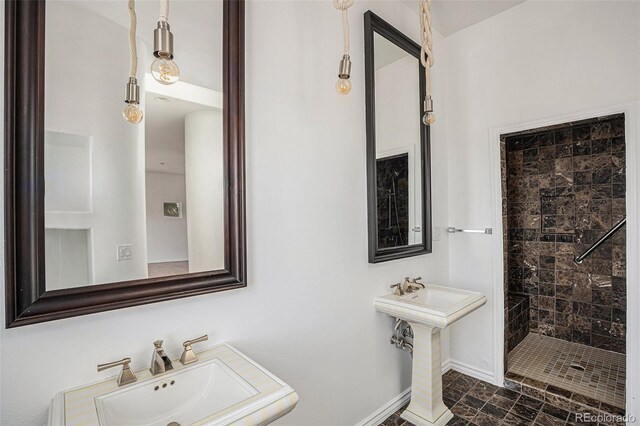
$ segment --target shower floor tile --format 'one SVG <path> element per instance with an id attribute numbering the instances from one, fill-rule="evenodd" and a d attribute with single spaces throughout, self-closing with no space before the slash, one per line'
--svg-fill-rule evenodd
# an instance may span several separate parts
<path id="1" fill-rule="evenodd" d="M 530 333 L 521 343 L 508 354 L 508 372 L 551 385 L 571 392 L 575 394 L 586 396 L 619 408 L 625 408 L 626 355 L 536 334 Z M 571 365 L 583 366 L 584 371 L 571 367 Z"/>

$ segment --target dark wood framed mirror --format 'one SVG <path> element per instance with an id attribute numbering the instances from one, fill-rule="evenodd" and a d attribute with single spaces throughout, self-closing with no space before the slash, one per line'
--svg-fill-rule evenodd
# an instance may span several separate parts
<path id="1" fill-rule="evenodd" d="M 421 112 L 425 80 L 425 70 L 420 61 L 420 46 L 374 13 L 368 10 L 364 15 L 367 169 L 369 263 L 375 263 L 432 253 L 431 229 L 430 130 L 421 120 Z"/>
<path id="2" fill-rule="evenodd" d="M 206 88 L 202 90 L 219 104 L 208 109 L 219 111 L 219 158 L 200 161 L 219 161 L 219 222 L 219 268 L 206 268 L 152 277 L 147 276 L 146 268 L 132 280 L 126 276 L 94 279 L 89 285 L 81 280 L 72 286 L 51 287 L 51 272 L 46 267 L 45 258 L 49 259 L 50 241 L 76 238 L 79 231 L 94 232 L 96 224 L 86 224 L 87 231 L 74 223 L 66 233 L 63 225 L 49 223 L 64 223 L 70 215 L 88 220 L 96 215 L 96 202 L 85 212 L 51 212 L 45 197 L 45 179 L 54 190 L 49 174 L 55 167 L 49 164 L 50 145 L 61 149 L 51 151 L 69 165 L 78 168 L 82 161 L 70 161 L 90 151 L 94 157 L 100 153 L 96 136 L 87 137 L 85 146 L 81 135 L 70 135 L 61 143 L 54 141 L 60 134 L 60 125 L 50 132 L 56 118 L 44 113 L 50 111 L 50 89 L 57 83 L 44 62 L 56 57 L 47 50 L 53 45 L 47 37 L 47 27 L 56 24 L 55 20 L 47 21 L 47 6 L 55 6 L 52 0 L 7 0 L 5 6 L 5 210 L 6 327 L 13 327 L 202 294 L 246 287 L 244 114 L 244 0 L 223 0 L 218 2 L 219 42 L 214 45 L 220 69 L 208 71 L 219 74 L 217 91 Z M 160 90 L 155 93 L 147 92 L 145 119 L 158 124 L 163 116 L 151 101 L 166 102 L 169 97 L 177 105 L 183 105 L 183 115 L 194 110 L 193 103 L 179 101 L 179 96 Z M 167 197 L 152 207 L 163 219 L 167 229 L 183 218 L 183 203 L 177 198 Z M 146 240 L 142 248 L 125 244 L 117 246 L 117 260 L 123 265 L 134 256 L 149 255 Z M 125 32 L 115 37 L 123 48 L 123 61 L 112 59 L 121 81 L 126 82 L 129 53 Z M 117 20 L 128 22 L 127 1 L 117 5 Z M 95 44 L 95 49 L 112 33 L 105 31 L 101 35 L 81 37 Z M 187 83 L 204 84 L 184 65 L 181 70 Z M 141 164 L 149 164 L 157 158 L 144 153 L 145 142 L 141 141 Z M 117 92 L 117 102 L 122 102 L 124 85 L 107 88 L 106 93 Z M 98 235 L 80 236 L 80 244 L 94 243 Z M 110 243 L 107 256 L 111 262 L 116 256 L 116 245 Z M 106 12 L 98 18 L 105 28 L 112 24 Z M 129 212 L 131 203 L 110 210 Z M 113 163 L 126 161 L 127 157 L 118 152 Z M 82 2 L 85 8 L 109 2 Z M 76 253 L 65 257 L 74 261 L 85 256 Z M 181 34 L 176 33 L 176 40 L 191 30 L 187 24 Z M 101 102 L 92 102 L 91 107 L 110 103 L 106 98 Z M 122 103 L 109 107 L 120 114 Z M 187 57 L 187 43 L 183 43 L 183 58 Z M 83 109 L 83 105 L 69 104 L 69 108 Z M 93 151 L 74 149 L 91 145 Z M 179 21 L 180 11 L 176 5 L 175 20 Z M 55 265 L 61 270 L 69 270 L 68 265 Z M 93 188 L 100 174 L 96 172 L 93 177 Z M 73 155 L 67 155 L 69 145 L 74 147 Z M 200 181 L 199 186 L 210 187 L 209 182 Z M 114 199 L 113 190 L 102 191 Z M 187 214 L 195 212 L 195 206 L 190 210 L 187 200 Z M 138 179 L 128 178 L 125 187 Z M 142 168 L 142 181 L 149 170 Z M 86 191 L 75 187 L 66 192 Z M 146 26 L 144 36 L 154 31 Z M 73 70 L 84 72 L 79 63 Z M 57 192 L 50 190 L 47 196 L 52 198 Z M 96 268 L 86 268 L 95 275 Z M 171 28 L 177 33 L 179 24 Z M 200 59 L 206 54 L 199 51 Z M 93 256 L 99 251 L 94 247 Z"/>

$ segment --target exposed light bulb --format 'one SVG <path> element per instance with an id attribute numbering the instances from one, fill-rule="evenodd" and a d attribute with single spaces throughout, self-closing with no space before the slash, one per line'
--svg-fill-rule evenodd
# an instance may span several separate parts
<path id="1" fill-rule="evenodd" d="M 435 114 L 432 112 L 426 112 L 423 116 L 422 120 L 424 124 L 429 126 L 435 123 L 436 119 Z"/>
<path id="2" fill-rule="evenodd" d="M 347 78 L 339 78 L 335 86 L 338 93 L 345 95 L 349 94 L 351 90 L 352 86 L 351 81 Z"/>
<path id="3" fill-rule="evenodd" d="M 172 59 L 164 57 L 159 57 L 152 62 L 151 69 L 151 73 L 155 80 L 164 85 L 169 85 L 174 83 L 179 80 L 180 73 L 179 69 L 177 65 Z"/>
<path id="4" fill-rule="evenodd" d="M 134 103 L 127 103 L 121 112 L 123 116 L 126 121 L 132 124 L 137 124 L 141 122 L 143 118 L 143 113 L 138 104 Z"/>

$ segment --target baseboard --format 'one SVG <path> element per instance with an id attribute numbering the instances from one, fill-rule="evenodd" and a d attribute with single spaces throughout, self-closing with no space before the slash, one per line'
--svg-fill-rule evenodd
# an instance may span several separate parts
<path id="1" fill-rule="evenodd" d="M 380 424 L 410 400 L 411 392 L 410 387 L 385 404 L 375 412 L 363 420 L 356 424 L 356 426 L 377 426 Z M 452 359 L 448 359 L 442 363 L 442 372 L 443 374 L 450 370 L 454 370 L 467 375 L 486 382 L 493 383 L 494 379 L 493 373 Z"/>
<path id="2" fill-rule="evenodd" d="M 357 424 L 356 426 L 377 426 L 380 424 L 410 400 L 411 388 L 409 387 L 400 394 L 385 404 L 375 412 Z"/>
<path id="3" fill-rule="evenodd" d="M 462 362 L 451 359 L 447 361 L 448 365 L 448 369 L 451 369 L 467 375 L 479 380 L 481 380 L 490 383 L 494 383 L 495 380 L 494 373 L 489 371 L 478 368 Z M 444 369 L 445 365 L 443 365 L 443 372 L 445 372 Z"/>

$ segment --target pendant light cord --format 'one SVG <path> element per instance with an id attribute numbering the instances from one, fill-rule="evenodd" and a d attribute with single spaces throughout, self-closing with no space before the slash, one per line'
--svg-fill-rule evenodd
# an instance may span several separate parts
<path id="1" fill-rule="evenodd" d="M 135 78 L 137 73 L 137 51 L 136 38 L 137 20 L 135 10 L 135 0 L 128 0 L 128 6 L 130 18 L 130 30 L 129 34 L 130 56 L 130 77 Z"/>
<path id="2" fill-rule="evenodd" d="M 167 0 L 160 0 L 160 9 L 159 16 L 158 20 L 162 22 L 168 22 L 169 8 L 169 1 Z"/>
<path id="3" fill-rule="evenodd" d="M 425 69 L 425 94 L 427 97 L 431 95 L 430 69 L 433 65 L 434 61 L 433 52 L 432 25 L 431 14 L 431 0 L 419 0 L 420 12 L 421 45 L 421 62 Z"/>
<path id="4" fill-rule="evenodd" d="M 347 12 L 349 8 L 354 4 L 354 0 L 333 0 L 333 4 L 336 9 L 342 11 L 343 32 L 344 44 L 344 53 L 348 55 L 350 53 L 349 30 L 348 16 Z"/>

